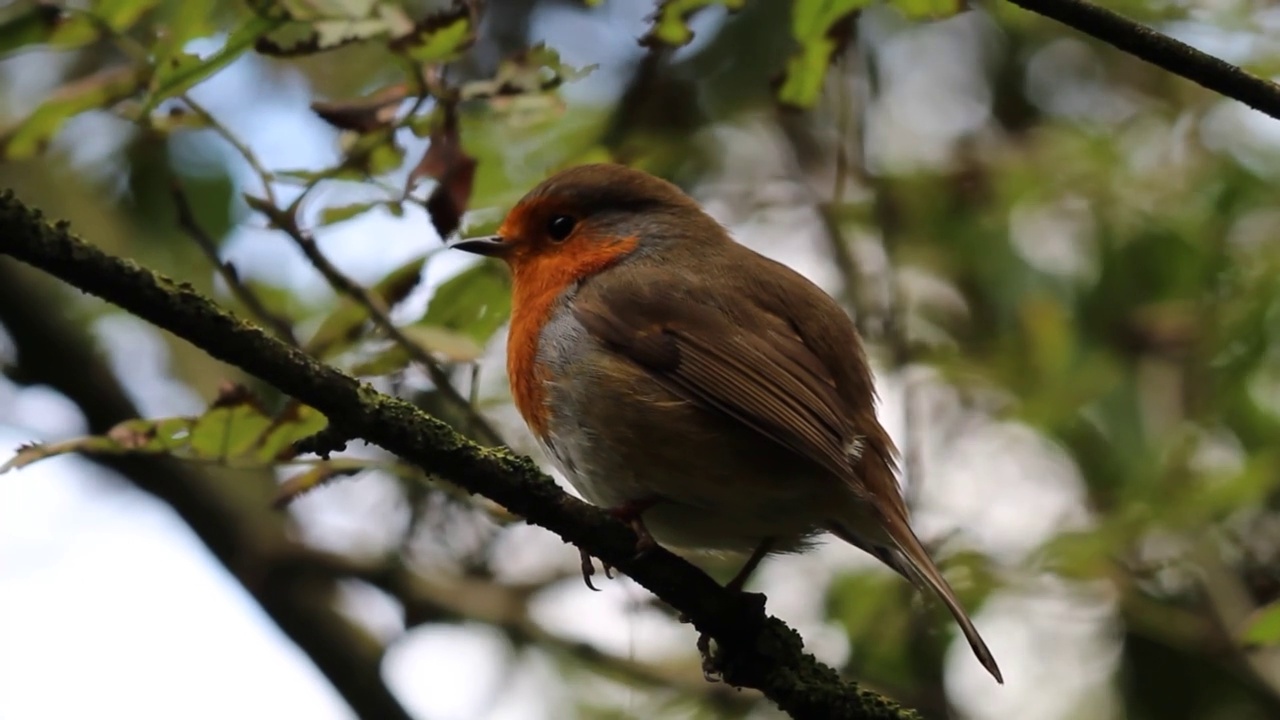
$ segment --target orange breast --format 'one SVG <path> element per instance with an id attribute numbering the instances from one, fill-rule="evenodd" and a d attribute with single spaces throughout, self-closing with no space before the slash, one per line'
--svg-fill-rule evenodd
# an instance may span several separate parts
<path id="1" fill-rule="evenodd" d="M 530 248 L 512 259 L 513 279 L 513 307 L 508 339 L 507 368 L 512 395 L 517 408 L 532 432 L 540 438 L 545 438 L 548 431 L 549 410 L 546 399 L 546 384 L 553 379 L 550 369 L 540 364 L 537 359 L 541 334 L 555 309 L 557 298 L 573 283 L 602 271 L 635 248 L 638 242 L 636 238 L 623 238 L 616 242 L 604 243 L 597 239 L 582 239 L 549 248 Z"/>

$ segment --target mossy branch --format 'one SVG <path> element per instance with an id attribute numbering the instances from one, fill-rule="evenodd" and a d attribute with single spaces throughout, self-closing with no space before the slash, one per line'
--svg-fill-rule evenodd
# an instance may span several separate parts
<path id="1" fill-rule="evenodd" d="M 463 438 L 447 425 L 399 399 L 387 396 L 227 313 L 185 283 L 170 280 L 132 262 L 112 256 L 72 235 L 67 224 L 51 224 L 7 192 L 0 194 L 0 254 L 10 256 L 106 300 L 194 344 L 212 356 L 244 370 L 331 417 L 342 418 L 343 428 L 469 491 L 483 495 L 623 571 L 662 600 L 689 617 L 696 628 L 715 638 L 724 679 L 733 685 L 756 688 L 795 718 L 894 720 L 918 717 L 915 713 L 839 677 L 835 671 L 804 652 L 800 636 L 781 621 L 765 614 L 760 597 L 727 591 L 694 566 L 661 549 L 636 558 L 634 533 L 607 514 L 564 493 L 530 460 L 503 449 L 485 449 Z"/>

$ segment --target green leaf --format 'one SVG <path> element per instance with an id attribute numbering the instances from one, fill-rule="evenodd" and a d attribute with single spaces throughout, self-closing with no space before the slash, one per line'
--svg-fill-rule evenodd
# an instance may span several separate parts
<path id="1" fill-rule="evenodd" d="M 190 449 L 192 456 L 199 459 L 226 460 L 247 454 L 271 426 L 271 420 L 250 402 L 214 408 L 197 419 L 191 430 Z"/>
<path id="2" fill-rule="evenodd" d="M 563 63 L 558 52 L 540 43 L 501 61 L 497 71 L 492 78 L 467 82 L 462 85 L 459 92 L 459 99 L 463 101 L 494 98 L 506 98 L 519 95 L 540 93 L 555 89 L 564 83 L 586 77 L 599 66 L 593 64 L 579 68 Z"/>
<path id="3" fill-rule="evenodd" d="M 321 325 L 306 345 L 307 352 L 318 357 L 329 357 L 348 348 L 355 341 L 369 316 L 367 309 L 345 296 L 334 311 L 322 321 Z M 391 271 L 369 290 L 388 310 L 403 300 L 420 281 L 422 268 L 429 255 L 423 253 Z"/>
<path id="4" fill-rule="evenodd" d="M 72 82 L 58 89 L 29 116 L 0 135 L 0 157 L 11 160 L 31 157 L 41 152 L 66 121 L 79 114 L 91 110 L 109 107 L 137 92 L 144 82 L 145 70 L 130 66 L 118 66 Z"/>
<path id="5" fill-rule="evenodd" d="M 342 458 L 327 461 L 317 464 L 300 473 L 291 476 L 282 482 L 277 491 L 273 504 L 277 509 L 286 506 L 301 496 L 333 480 L 358 473 L 379 466 L 377 461 L 360 459 Z"/>
<path id="6" fill-rule="evenodd" d="M 437 63 L 453 59 L 471 44 L 474 39 L 474 31 L 469 12 L 464 5 L 459 5 L 451 10 L 433 15 L 416 24 L 411 32 L 391 42 L 391 48 L 418 63 Z"/>
<path id="7" fill-rule="evenodd" d="M 31 45 L 49 42 L 58 26 L 66 21 L 62 11 L 52 5 L 38 5 L 0 21 L 0 58 Z"/>
<path id="8" fill-rule="evenodd" d="M 151 81 L 149 94 L 144 104 L 144 112 L 148 112 L 165 99 L 181 94 L 214 74 L 234 61 L 247 50 L 261 37 L 281 24 L 281 20 L 253 16 L 230 35 L 223 47 L 205 58 L 186 53 L 179 53 L 167 58 L 157 66 Z"/>
<path id="9" fill-rule="evenodd" d="M 417 324 L 399 328 L 405 337 L 431 355 L 449 363 L 462 363 L 473 362 L 483 354 L 483 346 L 469 335 L 445 328 Z M 413 359 L 403 345 L 395 344 L 352 366 L 351 374 L 362 377 L 379 377 L 399 372 L 409 365 Z"/>
<path id="10" fill-rule="evenodd" d="M 405 151 L 395 140 L 395 134 L 393 128 L 377 132 L 353 136 L 350 132 L 344 136 L 350 143 L 345 153 L 343 162 L 339 169 L 333 172 L 330 176 L 345 176 L 345 174 L 357 174 L 359 178 L 376 176 L 390 172 L 400 167 L 404 163 Z"/>
<path id="11" fill-rule="evenodd" d="M 127 454 L 172 455 L 179 458 L 214 461 L 226 464 L 236 461 L 255 465 L 268 465 L 290 457 L 293 443 L 324 428 L 328 421 L 321 413 L 313 408 L 294 403 L 274 417 L 267 415 L 247 390 L 240 386 L 230 386 L 224 390 L 206 413 L 198 417 L 180 417 L 155 420 L 131 419 L 118 424 L 102 435 L 85 437 L 48 445 L 30 445 L 19 448 L 18 453 L 0 468 L 0 473 L 20 468 L 42 459 L 72 453 L 122 455 Z"/>
<path id="12" fill-rule="evenodd" d="M 1241 635 L 1241 642 L 1248 647 L 1272 646 L 1280 643 L 1280 602 L 1275 602 L 1259 610 L 1253 614 Z"/>
<path id="13" fill-rule="evenodd" d="M 787 62 L 782 83 L 778 91 L 778 99 L 785 105 L 797 108 L 811 107 L 818 99 L 824 77 L 833 57 L 845 41 L 851 29 L 846 23 L 853 14 L 871 4 L 871 0 L 796 0 L 792 6 L 792 32 L 801 47 Z"/>
<path id="14" fill-rule="evenodd" d="M 434 355 L 438 356 L 448 362 L 460 363 L 476 361 L 483 352 L 483 346 L 468 334 L 445 328 L 426 325 L 414 325 L 402 329 L 405 335 Z"/>
<path id="15" fill-rule="evenodd" d="M 963 0 L 889 0 L 888 4 L 900 11 L 906 17 L 912 19 L 940 19 L 955 15 L 966 9 Z"/>
<path id="16" fill-rule="evenodd" d="M 211 35 L 217 31 L 219 18 L 218 14 L 219 0 L 182 0 L 175 2 L 167 2 L 158 10 L 156 22 L 163 28 L 163 41 L 176 51 L 180 51 L 190 40 Z"/>
<path id="17" fill-rule="evenodd" d="M 99 0 L 93 7 L 93 13 L 115 31 L 119 32 L 127 30 L 137 23 L 144 15 L 160 5 L 161 0 Z"/>
<path id="18" fill-rule="evenodd" d="M 399 372 L 406 368 L 412 360 L 408 351 L 402 345 L 394 344 L 366 359 L 352 365 L 348 371 L 353 375 L 359 377 L 381 377 Z"/>
<path id="19" fill-rule="evenodd" d="M 292 400 L 281 413 L 276 416 L 256 444 L 253 456 L 266 463 L 274 460 L 291 459 L 294 455 L 292 448 L 293 444 L 322 430 L 328 423 L 327 419 L 320 411 Z"/>
<path id="20" fill-rule="evenodd" d="M 484 351 L 484 346 L 467 334 L 427 325 L 414 324 L 401 328 L 402 335 L 415 345 L 446 363 L 473 363 Z M 352 366 L 351 374 L 364 378 L 377 377 L 400 372 L 413 360 L 407 349 L 397 343 Z"/>
<path id="21" fill-rule="evenodd" d="M 371 201 L 324 208 L 320 214 L 320 225 L 325 226 L 335 224 L 356 217 L 377 207 L 384 205 L 383 201 Z"/>
<path id="22" fill-rule="evenodd" d="M 511 307 L 509 276 L 503 268 L 495 263 L 484 262 L 468 269 L 440 285 L 433 297 L 423 318 L 414 325 L 452 331 L 464 334 L 481 346 L 485 344 L 497 329 L 509 319 Z"/>
<path id="23" fill-rule="evenodd" d="M 46 44 L 59 49 L 78 48 L 98 40 L 106 28 L 117 33 L 129 30 L 145 15 L 159 6 L 162 0 L 98 0 L 88 11 L 64 12 L 55 4 L 42 2 L 5 15 L 0 21 L 0 57 L 33 45 Z"/>
<path id="24" fill-rule="evenodd" d="M 279 4 L 293 19 L 302 21 L 339 18 L 358 19 L 368 17 L 379 3 L 379 0 L 279 0 Z"/>
<path id="25" fill-rule="evenodd" d="M 641 39 L 641 44 L 647 46 L 663 45 L 677 47 L 688 44 L 694 38 L 694 33 L 688 26 L 688 21 L 695 12 L 711 5 L 722 5 L 730 11 L 740 10 L 745 4 L 745 0 L 663 0 L 652 17 L 653 23 L 648 34 Z"/>

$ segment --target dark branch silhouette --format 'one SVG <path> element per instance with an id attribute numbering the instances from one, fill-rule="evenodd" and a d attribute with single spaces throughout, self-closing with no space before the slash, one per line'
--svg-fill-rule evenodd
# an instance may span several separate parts
<path id="1" fill-rule="evenodd" d="M 1237 100 L 1274 118 L 1280 119 L 1280 85 L 1252 74 L 1235 65 L 1200 51 L 1186 44 L 1107 9 L 1082 0 L 1009 0 L 1012 4 L 1060 22 L 1174 74 L 1191 80 L 1226 97 Z"/>

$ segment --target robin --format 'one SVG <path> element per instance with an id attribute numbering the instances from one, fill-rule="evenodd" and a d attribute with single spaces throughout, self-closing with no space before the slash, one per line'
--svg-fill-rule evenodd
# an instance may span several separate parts
<path id="1" fill-rule="evenodd" d="M 917 585 L 933 591 L 951 612 L 982 665 L 1002 684 L 996 661 L 911 527 L 896 476 L 896 448 L 876 417 L 872 376 L 854 325 L 836 301 L 800 274 L 741 245 L 674 184 L 622 165 L 594 164 L 561 171 L 533 189 L 510 211 L 495 236 L 460 240 L 450 247 L 504 260 L 514 276 L 507 367 L 514 402 L 531 431 L 570 482 L 587 500 L 633 525 L 642 547 L 655 542 L 674 550 L 741 554 L 749 558 L 728 587 L 739 591 L 764 556 L 805 550 L 825 531 L 870 554 Z"/>

